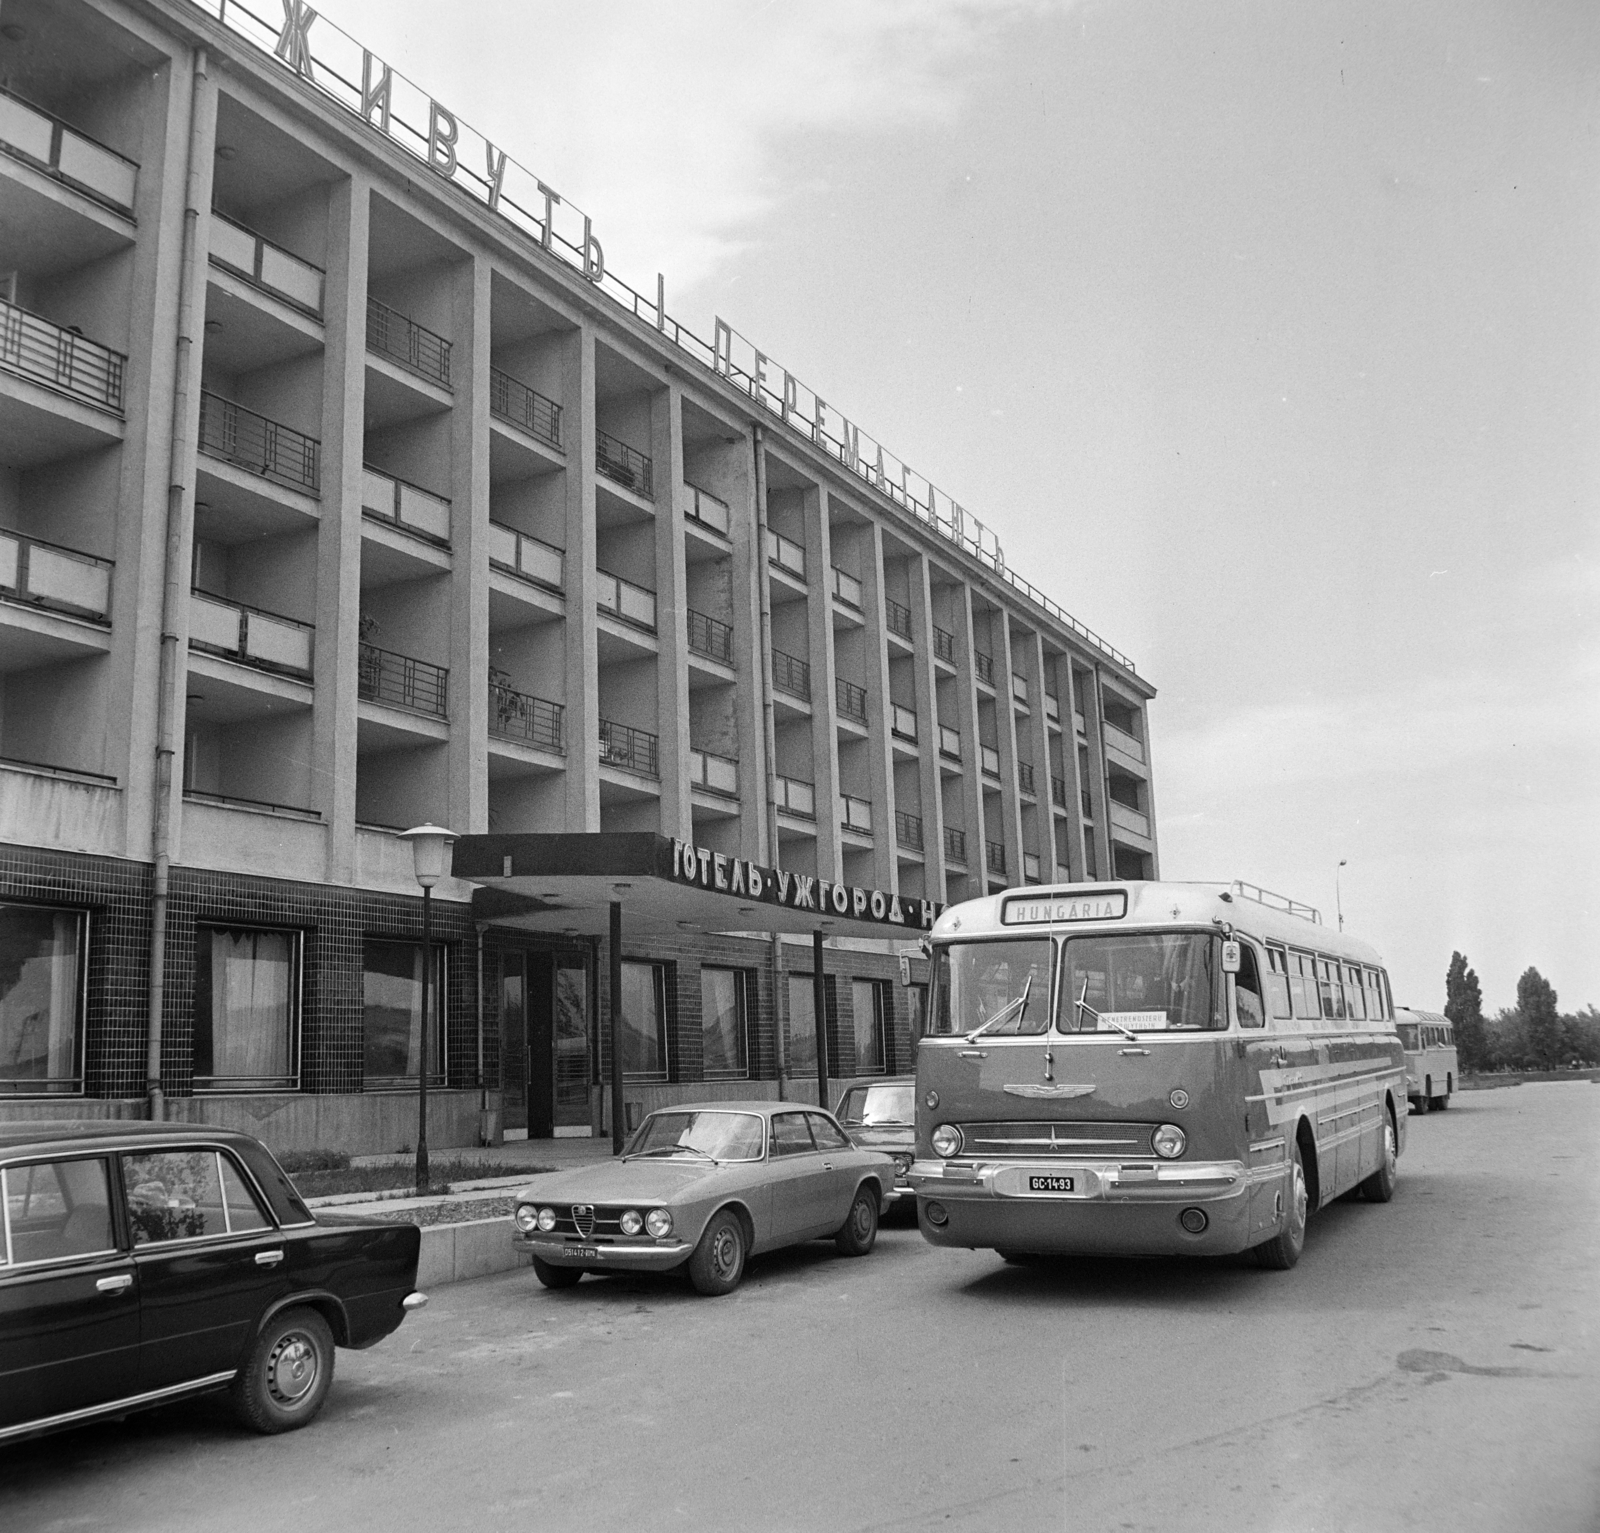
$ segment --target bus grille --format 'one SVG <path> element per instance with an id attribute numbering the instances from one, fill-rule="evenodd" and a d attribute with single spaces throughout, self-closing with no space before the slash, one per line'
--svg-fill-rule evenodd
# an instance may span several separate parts
<path id="1" fill-rule="evenodd" d="M 1058 1156 L 1151 1157 L 1153 1124 L 1131 1122 L 1039 1121 L 1031 1122 L 983 1122 L 959 1124 L 963 1139 L 962 1155 L 1023 1157 Z"/>

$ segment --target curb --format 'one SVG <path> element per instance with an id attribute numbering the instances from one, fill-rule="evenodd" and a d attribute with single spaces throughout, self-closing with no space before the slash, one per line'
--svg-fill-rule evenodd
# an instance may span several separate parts
<path id="1" fill-rule="evenodd" d="M 416 1285 L 423 1292 L 456 1282 L 489 1275 L 523 1265 L 526 1259 L 512 1246 L 512 1225 L 508 1218 L 501 1216 L 493 1219 L 423 1226 Z"/>

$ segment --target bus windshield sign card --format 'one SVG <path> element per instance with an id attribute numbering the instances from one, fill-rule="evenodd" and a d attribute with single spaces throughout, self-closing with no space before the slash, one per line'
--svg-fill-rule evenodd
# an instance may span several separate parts
<path id="1" fill-rule="evenodd" d="M 1127 912 L 1127 891 L 1117 890 L 1101 893 L 1050 898 L 1014 897 L 1003 902 L 1001 914 L 1001 925 L 1008 925 L 1099 921 L 1123 918 Z"/>

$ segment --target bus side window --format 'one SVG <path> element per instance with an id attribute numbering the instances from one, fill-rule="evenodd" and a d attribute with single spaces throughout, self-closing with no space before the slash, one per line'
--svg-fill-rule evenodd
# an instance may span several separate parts
<path id="1" fill-rule="evenodd" d="M 1346 968 L 1346 982 L 1345 993 L 1349 1017 L 1354 1020 L 1365 1020 L 1367 1015 L 1364 992 L 1362 985 L 1361 970 L 1354 965 Z"/>
<path id="2" fill-rule="evenodd" d="M 1315 961 L 1310 954 L 1298 952 L 1290 953 L 1290 983 L 1295 1018 L 1301 1020 L 1319 1020 L 1322 1014 L 1318 996 L 1314 965 Z"/>
<path id="3" fill-rule="evenodd" d="M 1235 979 L 1235 1008 L 1240 1027 L 1258 1028 L 1266 1025 L 1258 967 L 1254 950 L 1248 943 L 1240 942 L 1240 967 Z"/>
<path id="4" fill-rule="evenodd" d="M 1269 969 L 1267 980 L 1267 997 L 1272 1017 L 1280 1019 L 1292 1018 L 1289 987 L 1287 954 L 1281 948 L 1269 946 L 1267 950 Z"/>
<path id="5" fill-rule="evenodd" d="M 1340 982 L 1338 965 L 1326 959 L 1317 959 L 1319 974 L 1323 1017 L 1330 1020 L 1344 1020 L 1345 1010 L 1342 986 Z"/>

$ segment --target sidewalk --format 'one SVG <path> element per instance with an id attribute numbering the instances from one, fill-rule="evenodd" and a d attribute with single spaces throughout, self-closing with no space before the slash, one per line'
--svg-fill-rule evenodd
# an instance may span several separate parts
<path id="1" fill-rule="evenodd" d="M 430 1149 L 430 1163 L 441 1163 L 452 1160 L 474 1160 L 507 1165 L 507 1175 L 516 1175 L 519 1169 L 536 1165 L 560 1170 L 610 1159 L 612 1150 L 610 1136 L 509 1141 L 499 1146 L 436 1148 Z M 352 1166 L 406 1165 L 415 1161 L 414 1151 L 352 1156 Z"/>

